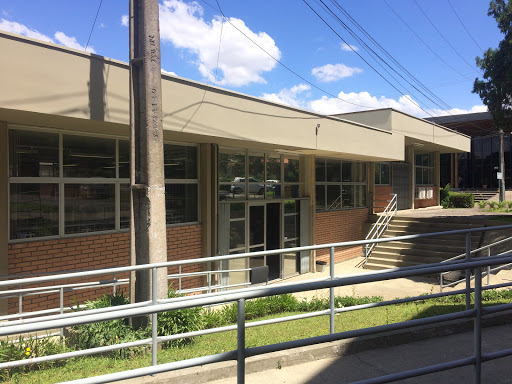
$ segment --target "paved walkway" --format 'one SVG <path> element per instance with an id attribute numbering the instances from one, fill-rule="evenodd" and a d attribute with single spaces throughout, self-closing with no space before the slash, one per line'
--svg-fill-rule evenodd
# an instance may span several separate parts
<path id="1" fill-rule="evenodd" d="M 334 384 L 349 383 L 378 376 L 390 374 L 421 367 L 472 356 L 473 346 L 472 332 L 468 332 L 424 340 L 411 343 L 364 351 L 346 356 L 314 360 L 298 365 L 282 366 L 246 375 L 246 384 Z M 447 383 L 458 384 L 473 383 L 473 366 L 464 367 L 399 381 L 396 383 L 419 384 L 440 384 Z M 503 384 L 512 382 L 512 356 L 487 362 L 482 365 L 482 383 Z M 482 349 L 484 353 L 510 348 L 510 338 L 503 335 L 510 335 L 512 331 L 512 324 L 497 327 L 485 328 L 483 332 Z M 212 381 L 209 384 L 233 384 L 237 382 L 235 377 Z"/>

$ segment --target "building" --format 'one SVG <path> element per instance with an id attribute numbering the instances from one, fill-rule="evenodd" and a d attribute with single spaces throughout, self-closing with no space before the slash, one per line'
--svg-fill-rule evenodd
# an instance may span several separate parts
<path id="1" fill-rule="evenodd" d="M 471 149 L 469 153 L 445 154 L 441 155 L 441 187 L 449 183 L 452 187 L 464 189 L 475 189 L 480 190 L 489 189 L 498 190 L 500 185 L 496 175 L 499 171 L 499 147 L 500 139 L 498 130 L 494 125 L 491 114 L 487 112 L 445 116 L 430 118 L 428 120 L 455 130 L 471 137 Z M 509 189 L 512 182 L 512 153 L 511 149 L 512 141 L 510 132 L 505 132 L 504 137 L 505 184 Z"/>
<path id="2" fill-rule="evenodd" d="M 175 260 L 361 239 L 365 236 L 363 229 L 375 199 L 376 209 L 385 205 L 391 192 L 399 192 L 399 209 L 439 205 L 439 160 L 442 153 L 465 152 L 469 150 L 469 138 L 452 130 L 391 109 L 335 116 L 324 116 L 181 78 L 162 74 L 168 260 Z M 0 219 L 0 271 L 5 276 L 129 265 L 129 70 L 125 63 L 0 31 L 2 85 L 0 89 L 0 185 L 0 212 L 9 212 Z M 315 260 L 327 260 L 327 253 L 284 254 L 249 260 L 249 267 L 268 264 L 271 279 L 279 279 L 314 270 Z M 360 255 L 361 249 L 357 247 L 337 252 L 336 260 Z M 45 298 L 24 300 L 24 310 L 38 307 Z M 241 266 L 233 262 L 222 268 L 233 268 Z M 13 311 L 17 305 L 14 300 L 8 304 Z M 84 292 L 79 301 L 91 295 Z"/>

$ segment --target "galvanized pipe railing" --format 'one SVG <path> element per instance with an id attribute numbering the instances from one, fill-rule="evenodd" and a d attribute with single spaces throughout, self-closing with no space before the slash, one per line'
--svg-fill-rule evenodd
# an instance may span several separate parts
<path id="1" fill-rule="evenodd" d="M 77 383 L 101 383 L 130 378 L 219 361 L 234 359 L 238 361 L 239 383 L 244 382 L 245 358 L 268 352 L 348 338 L 413 327 L 419 325 L 433 324 L 456 319 L 475 318 L 475 353 L 472 359 L 462 362 L 458 361 L 445 363 L 444 367 L 438 366 L 426 367 L 383 377 L 377 381 L 373 379 L 364 382 L 386 382 L 401 378 L 414 377 L 427 371 L 434 372 L 456 366 L 475 365 L 475 371 L 480 372 L 480 362 L 512 354 L 512 350 L 506 350 L 484 355 L 478 353 L 481 337 L 480 318 L 488 314 L 512 309 L 512 304 L 506 304 L 487 309 L 481 307 L 481 284 L 475 284 L 475 308 L 456 313 L 339 333 L 332 333 L 318 337 L 246 349 L 245 344 L 245 328 L 250 324 L 245 324 L 244 309 L 245 300 L 274 295 L 345 286 L 350 285 L 437 273 L 445 270 L 468 269 L 477 268 L 477 274 L 481 273 L 481 268 L 488 265 L 498 265 L 512 262 L 512 255 L 505 255 L 467 261 L 455 261 L 410 268 L 398 268 L 394 270 L 346 277 L 339 279 L 289 284 L 285 285 L 261 287 L 235 292 L 217 293 L 192 297 L 150 302 L 141 307 L 121 306 L 110 312 L 83 311 L 80 316 L 57 315 L 50 321 L 44 318 L 30 324 L 22 324 L 10 325 L 0 328 L 0 337 L 21 333 L 41 331 L 50 327 L 64 327 L 135 316 L 154 315 L 158 312 L 237 301 L 239 310 L 237 325 L 238 333 L 238 351 L 144 368 L 75 381 Z M 154 333 L 152 339 L 115 346 L 102 347 L 87 351 L 77 351 L 55 356 L 40 357 L 32 360 L 28 363 L 52 361 L 61 358 L 102 352 L 119 348 L 156 343 L 179 337 L 190 337 L 192 333 L 163 337 L 157 337 Z M 408 298 L 361 306 L 357 309 L 393 304 L 407 300 L 415 300 L 419 298 Z M 27 363 L 26 361 L 3 363 L 0 368 L 9 368 Z M 454 292 L 422 296 L 422 299 L 454 294 Z M 197 335 L 212 333 L 213 329 L 193 333 Z M 357 308 L 341 308 L 336 311 L 354 310 Z M 262 322 L 258 325 L 270 323 L 273 319 Z M 478 383 L 479 373 L 474 376 Z"/>
<path id="2" fill-rule="evenodd" d="M 389 223 L 394 216 L 396 216 L 397 210 L 397 194 L 391 194 L 392 197 L 388 204 L 384 210 L 379 216 L 378 220 L 373 224 L 370 230 L 365 239 L 368 240 L 379 239 L 380 237 L 389 226 Z M 375 243 L 365 244 L 365 265 L 368 262 L 368 258 L 373 250 L 377 244 Z"/>
<path id="3" fill-rule="evenodd" d="M 486 251 L 487 257 L 491 256 L 491 250 L 492 248 L 512 240 L 512 236 L 492 243 L 478 248 L 470 251 L 470 255 L 472 255 L 482 251 Z M 461 279 L 457 279 L 446 284 L 444 283 L 446 279 L 446 275 L 450 274 L 450 272 L 443 272 L 439 274 L 440 290 L 442 292 L 444 288 L 454 286 L 466 280 L 466 277 Z M 489 285 L 490 283 L 490 273 L 505 268 L 512 264 L 505 264 L 491 269 L 491 267 L 487 265 L 486 271 L 482 273 L 487 279 L 486 284 Z M 449 258 L 441 262 L 447 262 L 464 258 L 468 257 L 465 251 L 465 253 Z M 497 254 L 504 254 L 512 252 L 512 248 L 509 249 Z"/>

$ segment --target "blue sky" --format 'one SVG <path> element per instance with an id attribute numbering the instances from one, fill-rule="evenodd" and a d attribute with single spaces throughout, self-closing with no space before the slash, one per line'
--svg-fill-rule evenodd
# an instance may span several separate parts
<path id="1" fill-rule="evenodd" d="M 482 49 L 495 48 L 502 38 L 493 19 L 487 16 L 488 0 L 372 0 L 322 1 L 360 36 L 365 36 L 335 5 L 340 4 L 348 15 L 388 52 L 387 62 L 396 69 L 393 58 L 434 95 L 422 89 L 423 95 L 384 64 L 379 64 L 363 49 L 363 45 L 348 33 L 337 20 L 321 8 L 321 1 L 306 0 L 337 32 L 338 36 L 301 0 L 218 0 L 229 22 L 222 18 L 216 0 L 197 1 L 161 0 L 160 12 L 162 69 L 183 77 L 325 114 L 341 113 L 372 108 L 393 107 L 421 117 L 481 111 L 485 110 L 479 97 L 471 92 L 474 79 L 481 75 L 475 65 L 475 56 L 482 56 Z M 0 0 L 0 29 L 84 50 L 101 0 Z M 128 61 L 128 0 L 103 0 L 89 44 L 88 50 L 100 55 L 124 61 Z M 298 77 L 280 65 L 269 54 L 303 77 Z M 357 53 L 383 75 L 378 75 Z M 343 38 L 356 52 L 343 43 L 339 36 Z M 397 70 L 402 76 L 407 77 L 401 70 Z"/>

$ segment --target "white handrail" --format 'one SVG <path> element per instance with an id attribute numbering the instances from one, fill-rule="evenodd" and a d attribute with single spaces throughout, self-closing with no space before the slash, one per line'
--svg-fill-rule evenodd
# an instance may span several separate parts
<path id="1" fill-rule="evenodd" d="M 365 239 L 368 240 L 379 239 L 383 232 L 388 229 L 392 217 L 396 215 L 397 209 L 397 194 L 392 194 L 392 198 L 378 219 L 373 225 Z M 365 265 L 368 261 L 368 258 L 375 247 L 377 243 L 365 244 Z"/>

